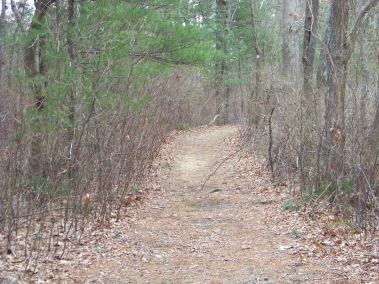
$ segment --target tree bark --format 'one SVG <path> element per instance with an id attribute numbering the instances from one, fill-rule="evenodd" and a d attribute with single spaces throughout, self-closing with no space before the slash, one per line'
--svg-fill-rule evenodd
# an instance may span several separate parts
<path id="1" fill-rule="evenodd" d="M 24 34 L 25 30 L 25 29 L 23 25 L 22 20 L 21 14 L 20 14 L 14 1 L 15 0 L 11 0 L 11 8 L 13 13 L 14 13 L 17 24 L 20 29 Z"/>
<path id="2" fill-rule="evenodd" d="M 367 62 L 365 47 L 363 37 L 361 37 L 360 46 L 360 56 L 361 62 L 364 62 L 360 68 L 361 76 L 361 92 L 360 96 L 359 117 L 360 122 L 359 124 L 360 130 L 359 128 L 360 137 L 364 137 L 364 132 L 367 128 L 367 101 L 369 94 L 369 71 L 365 63 Z"/>
<path id="3" fill-rule="evenodd" d="M 377 165 L 378 163 L 375 164 L 375 160 L 377 162 L 379 151 L 378 153 L 379 145 L 379 103 L 378 101 L 373 121 L 369 127 L 369 133 L 366 146 L 367 151 L 365 153 L 365 158 L 368 164 L 371 169 L 371 171 L 375 173 L 378 178 L 379 174 L 377 172 L 378 168 Z M 379 94 L 379 75 L 376 73 L 376 91 L 375 89 L 376 94 Z M 375 49 L 375 54 L 377 54 L 377 58 L 376 67 L 379 67 L 379 49 L 378 45 Z M 376 32 L 376 39 L 379 35 L 379 18 L 377 18 L 376 22 L 377 27 Z M 376 192 L 379 194 L 379 191 Z"/>
<path id="4" fill-rule="evenodd" d="M 73 28 L 75 25 L 75 0 L 68 0 L 68 29 L 66 37 L 67 37 L 67 48 L 70 60 L 71 69 L 75 67 L 75 51 L 73 39 Z M 75 84 L 73 84 L 72 88 L 69 92 L 69 116 L 68 116 L 70 124 L 68 134 L 68 140 L 70 144 L 70 152 L 71 150 L 72 143 L 74 136 L 75 113 L 76 98 L 75 97 Z"/>
<path id="5" fill-rule="evenodd" d="M 303 74 L 303 95 L 299 98 L 300 102 L 300 151 L 298 157 L 300 178 L 301 194 L 305 188 L 304 182 L 305 180 L 305 165 L 308 164 L 306 153 L 314 149 L 314 141 L 310 141 L 309 132 L 306 128 L 310 125 L 314 125 L 317 120 L 317 104 L 313 90 L 313 68 L 316 45 L 317 40 L 315 35 L 317 28 L 319 5 L 319 0 L 306 0 L 306 7 L 304 25 L 303 48 L 302 58 Z"/>
<path id="6" fill-rule="evenodd" d="M 3 69 L 3 65 L 5 65 L 5 61 L 3 48 L 2 35 L 5 29 L 5 22 L 6 8 L 6 4 L 5 0 L 2 0 L 1 5 L 0 25 L 0 88 L 4 88 L 2 86 L 2 79 L 3 75 L 2 71 Z M 2 146 L 3 142 L 4 140 L 5 142 L 6 129 L 5 124 L 1 118 L 1 115 L 0 117 L 0 147 Z M 2 113 L 4 108 L 3 103 L 0 103 L 0 116 Z"/>
<path id="7" fill-rule="evenodd" d="M 329 34 L 328 29 L 329 31 L 329 27 L 328 26 L 324 32 L 322 43 L 322 46 L 320 50 L 319 59 L 319 63 L 317 69 L 317 76 L 316 83 L 317 89 L 319 89 L 326 86 L 326 67 L 325 69 L 326 62 L 325 64 L 326 58 L 326 47 L 325 45 L 328 40 L 327 39 L 327 35 Z"/>
<path id="8" fill-rule="evenodd" d="M 249 107 L 249 127 L 252 127 L 254 125 L 258 125 L 262 110 L 256 107 L 254 115 L 252 112 L 252 104 L 254 97 L 259 100 L 261 96 L 262 90 L 261 92 L 262 86 L 261 88 L 262 82 L 261 76 L 262 70 L 262 63 L 264 59 L 262 50 L 259 45 L 258 38 L 255 15 L 255 10 L 253 0 L 250 0 L 251 21 L 252 31 L 252 36 L 254 43 L 254 47 L 256 55 L 255 62 L 255 86 L 254 90 L 251 95 Z"/>
<path id="9" fill-rule="evenodd" d="M 0 83 L 2 78 L 2 73 L 3 65 L 5 64 L 5 60 L 4 56 L 2 39 L 2 35 L 4 31 L 5 27 L 5 21 L 6 9 L 7 9 L 5 0 L 2 0 L 1 4 L 1 8 L 0 21 Z"/>
<path id="10" fill-rule="evenodd" d="M 335 0 L 330 2 L 328 21 L 329 31 L 326 44 L 328 55 L 325 62 L 326 70 L 326 80 L 327 88 L 325 96 L 325 149 L 324 153 L 325 169 L 327 173 L 331 172 L 336 174 L 335 179 L 343 172 L 343 152 L 345 136 L 344 117 L 344 107 L 345 89 L 347 72 L 346 49 L 346 40 L 349 8 L 348 1 L 342 0 Z"/>
<path id="11" fill-rule="evenodd" d="M 34 106 L 36 110 L 36 115 L 35 119 L 36 121 L 34 134 L 32 138 L 31 145 L 30 172 L 31 177 L 34 178 L 39 177 L 43 175 L 43 169 L 42 165 L 43 163 L 42 150 L 41 123 L 40 118 L 45 106 L 45 98 L 42 92 L 43 84 L 41 84 L 40 80 L 35 80 L 38 74 L 44 76 L 45 70 L 44 55 L 45 35 L 40 31 L 43 25 L 42 21 L 45 16 L 50 5 L 54 4 L 56 0 L 39 0 L 36 4 L 35 11 L 29 28 L 27 34 L 28 39 L 24 45 L 24 67 L 26 75 L 32 80 L 31 89 L 34 99 Z"/>
<path id="12" fill-rule="evenodd" d="M 219 100 L 220 104 L 220 123 L 224 124 L 228 123 L 229 115 L 229 104 L 231 88 L 228 82 L 228 67 L 227 58 L 230 52 L 229 50 L 228 35 L 230 31 L 232 23 L 234 11 L 233 11 L 235 0 L 216 0 L 217 12 L 221 29 L 217 32 L 219 33 L 216 48 L 223 51 L 224 57 L 219 65 L 219 71 L 215 71 L 220 73 L 220 80 L 219 86 L 217 92 L 217 96 L 221 98 Z"/>
<path id="13" fill-rule="evenodd" d="M 368 12 L 376 6 L 379 2 L 379 0 L 371 0 L 364 5 L 360 11 L 357 17 L 353 26 L 352 30 L 349 35 L 350 39 L 347 39 L 347 44 L 346 49 L 347 47 L 346 56 L 347 60 L 349 60 L 355 48 L 357 37 L 360 31 L 365 17 Z"/>
<path id="14" fill-rule="evenodd" d="M 297 82 L 299 77 L 299 68 L 300 64 L 299 59 L 300 55 L 299 48 L 298 21 L 300 20 L 299 9 L 299 5 L 298 0 L 283 0 L 283 5 L 282 9 L 283 15 L 282 40 L 282 52 L 283 70 L 283 74 L 289 78 L 292 82 Z"/>
<path id="15" fill-rule="evenodd" d="M 316 44 L 317 41 L 315 35 L 317 29 L 319 6 L 319 0 L 307 0 L 306 4 L 306 8 L 304 26 L 303 49 L 302 64 L 303 62 L 303 89 L 304 89 L 306 97 L 309 103 L 312 99 L 311 92 L 312 94 L 313 70 L 314 58 L 315 54 Z"/>
<path id="16" fill-rule="evenodd" d="M 347 75 L 348 63 L 354 50 L 357 34 L 360 31 L 365 15 L 379 3 L 379 0 L 373 0 L 364 5 L 354 23 L 349 38 L 347 34 L 348 18 L 349 7 L 348 1 L 342 0 L 335 0 L 330 2 L 329 8 L 328 27 L 329 34 L 324 38 L 328 41 L 324 43 L 327 48 L 326 66 L 326 81 L 325 108 L 325 136 L 324 151 L 325 171 L 328 176 L 331 172 L 335 182 L 343 179 L 344 171 L 343 165 L 344 161 L 345 131 L 345 92 Z M 371 135 L 376 135 L 376 127 L 372 127 Z"/>

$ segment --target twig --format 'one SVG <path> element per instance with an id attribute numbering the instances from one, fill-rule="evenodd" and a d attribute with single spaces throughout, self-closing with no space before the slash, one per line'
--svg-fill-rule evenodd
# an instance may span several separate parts
<path id="1" fill-rule="evenodd" d="M 204 182 L 201 188 L 202 191 L 206 183 L 210 178 L 210 177 L 216 173 L 216 172 L 220 167 L 223 163 L 232 157 L 243 149 L 244 148 L 241 148 L 223 159 L 223 160 L 216 168 L 207 178 Z"/>
<path id="2" fill-rule="evenodd" d="M 218 188 L 215 189 L 210 192 L 209 193 L 209 194 L 222 191 L 222 189 Z"/>
<path id="3" fill-rule="evenodd" d="M 206 125 L 200 126 L 197 128 L 203 128 L 211 126 L 216 120 L 220 115 L 218 113 L 213 119 L 213 120 Z"/>
<path id="4" fill-rule="evenodd" d="M 39 211 L 41 212 L 29 213 L 31 214 L 26 214 L 19 216 L 14 216 L 12 217 L 11 215 L 11 218 L 16 219 L 22 218 L 31 217 L 38 215 L 41 215 L 45 213 L 45 211 Z M 65 207 L 61 207 L 57 208 L 50 209 L 48 210 L 56 211 L 67 208 Z M 8 219 L 5 216 L 4 218 L 0 218 L 0 222 L 3 222 Z M 75 208 L 73 207 L 68 208 L 71 210 Z"/>
<path id="5" fill-rule="evenodd" d="M 272 135 L 272 125 L 271 125 L 273 113 L 275 109 L 275 108 L 276 107 L 272 108 L 272 109 L 270 114 L 268 124 L 269 122 L 269 141 L 268 154 L 269 164 L 272 175 L 273 180 L 275 179 L 274 168 L 273 169 L 272 151 L 273 140 Z"/>

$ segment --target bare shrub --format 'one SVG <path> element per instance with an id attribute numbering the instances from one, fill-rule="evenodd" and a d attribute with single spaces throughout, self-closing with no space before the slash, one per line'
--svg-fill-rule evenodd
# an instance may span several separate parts
<path id="1" fill-rule="evenodd" d="M 0 226 L 1 230 L 0 241 L 13 255 L 24 259 L 25 269 L 35 270 L 40 254 L 50 251 L 59 259 L 66 253 L 67 242 L 80 242 L 85 232 L 105 226 L 121 217 L 120 212 L 131 205 L 130 199 L 139 202 L 138 196 L 143 191 L 142 182 L 168 133 L 174 129 L 189 127 L 206 123 L 215 112 L 211 104 L 207 104 L 208 98 L 201 83 L 199 70 L 195 68 L 184 68 L 177 70 L 166 76 L 159 76 L 144 84 L 131 95 L 123 98 L 115 85 L 101 86 L 106 89 L 102 98 L 95 92 L 77 102 L 75 124 L 70 126 L 63 112 L 59 114 L 60 108 L 52 109 L 53 115 L 47 112 L 43 119 L 46 126 L 42 128 L 40 139 L 41 155 L 40 160 L 43 170 L 40 176 L 31 177 L 28 163 L 30 156 L 31 138 L 34 134 L 33 124 L 27 118 L 30 101 L 24 93 L 18 97 L 10 88 L 3 88 L 0 93 L 2 104 L 0 110 L 0 175 L 1 179 L 0 206 Z M 18 99 L 14 101 L 5 98 L 10 96 Z M 69 105 L 69 100 L 61 103 Z"/>
<path id="2" fill-rule="evenodd" d="M 249 89 L 245 88 L 243 97 L 246 105 L 251 105 L 251 110 L 261 114 L 260 120 L 253 120 L 255 124 L 252 131 L 248 111 L 243 111 L 243 118 L 242 133 L 247 144 L 259 154 L 267 156 L 267 168 L 273 172 L 273 179 L 279 186 L 286 186 L 291 197 L 300 196 L 309 203 L 311 208 L 320 206 L 320 201 L 325 201 L 325 206 L 332 206 L 334 211 L 338 212 L 347 219 L 353 219 L 361 231 L 375 230 L 378 223 L 378 199 L 377 158 L 378 150 L 368 153 L 369 126 L 362 126 L 362 111 L 360 99 L 359 84 L 350 84 L 347 93 L 345 112 L 346 120 L 346 130 L 342 133 L 334 133 L 336 140 L 342 135 L 346 137 L 344 154 L 344 169 L 340 172 L 325 168 L 323 157 L 325 131 L 332 131 L 324 129 L 324 91 L 320 89 L 315 91 L 311 102 L 306 101 L 302 88 L 287 81 L 275 71 L 266 68 L 263 74 L 264 87 L 262 91 L 262 99 L 258 100 L 251 99 Z M 373 118 L 377 103 L 375 98 L 366 98 L 364 114 Z M 329 183 L 324 182 L 333 175 L 333 182 Z M 351 77 L 351 82 L 358 82 Z"/>

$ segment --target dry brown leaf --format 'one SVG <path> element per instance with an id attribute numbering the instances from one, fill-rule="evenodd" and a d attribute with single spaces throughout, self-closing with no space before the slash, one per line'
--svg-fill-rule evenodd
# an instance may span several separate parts
<path id="1" fill-rule="evenodd" d="M 290 14 L 289 12 L 289 16 L 293 17 L 294 19 L 299 20 L 301 18 L 300 14 L 299 14 L 295 12 L 291 12 Z"/>
<path id="2" fill-rule="evenodd" d="M 341 141 L 342 137 L 342 133 L 340 132 L 341 131 L 335 128 L 331 128 L 330 131 L 333 133 L 334 137 L 337 141 Z"/>

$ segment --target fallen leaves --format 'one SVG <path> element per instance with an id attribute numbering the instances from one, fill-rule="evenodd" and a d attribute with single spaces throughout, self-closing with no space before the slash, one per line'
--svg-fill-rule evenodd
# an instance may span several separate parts
<path id="1" fill-rule="evenodd" d="M 142 195 L 134 194 L 125 199 L 125 207 L 119 212 L 111 212 L 110 226 L 99 228 L 91 220 L 83 230 L 78 243 L 78 236 L 69 234 L 65 237 L 57 232 L 52 242 L 56 258 L 41 254 L 37 270 L 29 268 L 29 283 L 77 283 L 82 282 L 127 283 L 130 279 L 137 283 L 185 283 L 250 283 L 248 279 L 269 280 L 273 283 L 347 283 L 351 281 L 377 284 L 379 272 L 379 239 L 377 235 L 364 236 L 356 233 L 336 214 L 320 206 L 312 209 L 301 205 L 298 211 L 279 212 L 284 201 L 289 198 L 286 184 L 272 185 L 270 174 L 265 170 L 265 160 L 245 151 L 241 151 L 224 163 L 210 180 L 203 192 L 198 189 L 204 180 L 222 160 L 242 146 L 237 133 L 225 137 L 225 128 L 214 127 L 189 132 L 177 132 L 162 149 L 159 157 L 153 164 L 149 178 L 142 183 Z M 16 276 L 25 270 L 25 259 L 21 240 L 17 246 L 8 249 L 2 248 L 0 255 L 0 267 L 4 267 L 8 274 L 21 279 L 26 275 Z M 92 197 L 85 195 L 82 200 L 84 205 L 90 207 Z M 252 274 L 252 268 L 265 275 Z M 67 251 L 61 259 L 63 247 Z M 0 232 L 0 240 L 5 238 Z M 207 194 L 213 190 L 215 194 Z"/>

